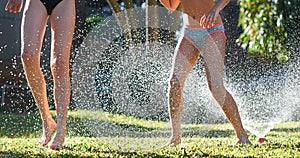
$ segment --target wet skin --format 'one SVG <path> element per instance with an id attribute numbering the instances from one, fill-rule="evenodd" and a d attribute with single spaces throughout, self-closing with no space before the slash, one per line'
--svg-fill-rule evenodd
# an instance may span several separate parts
<path id="1" fill-rule="evenodd" d="M 55 7 L 50 15 L 48 15 L 47 10 L 40 0 L 27 0 L 24 9 L 21 32 L 22 45 L 21 52 L 21 58 L 27 80 L 30 87 L 36 103 L 39 108 L 40 113 L 43 124 L 43 134 L 40 140 L 42 146 L 48 145 L 52 149 L 57 150 L 61 149 L 66 135 L 66 129 L 67 111 L 70 99 L 70 87 L 69 64 L 70 50 L 73 37 L 75 22 L 75 0 L 64 0 Z M 57 115 L 57 123 L 51 116 L 49 109 L 48 100 L 46 90 L 46 83 L 40 67 L 40 58 L 43 39 L 48 19 L 50 19 L 52 37 L 51 46 L 51 69 L 54 85 L 54 99 Z M 10 12 L 16 13 L 21 11 L 23 2 L 23 0 L 8 0 L 8 2 L 5 9 Z M 53 137 L 52 136 L 53 131 L 57 131 Z"/>
<path id="2" fill-rule="evenodd" d="M 225 88 L 223 82 L 225 47 L 224 34 L 220 32 L 215 32 L 215 33 L 208 35 L 203 42 L 204 47 L 203 49 L 199 49 L 184 36 L 180 38 L 176 48 L 169 84 L 169 110 L 172 129 L 172 135 L 167 144 L 168 145 L 175 144 L 176 145 L 181 142 L 181 122 L 183 110 L 183 94 L 182 94 L 185 81 L 189 73 L 196 63 L 200 55 L 203 54 L 206 73 L 206 77 L 208 82 L 208 86 L 212 95 L 221 107 L 225 115 L 233 127 L 237 138 L 236 144 L 251 144 L 248 138 L 248 135 L 243 127 L 236 103 L 232 96 Z M 219 13 L 229 2 L 229 0 L 220 0 L 215 3 L 211 0 L 160 0 L 163 5 L 168 9 L 174 12 L 181 2 L 183 11 L 188 16 L 187 23 L 184 27 L 195 28 L 209 28 L 214 25 L 222 23 Z"/>

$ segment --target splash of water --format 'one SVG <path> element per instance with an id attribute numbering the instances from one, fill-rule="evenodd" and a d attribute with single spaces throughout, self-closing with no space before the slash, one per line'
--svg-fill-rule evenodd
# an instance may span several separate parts
<path id="1" fill-rule="evenodd" d="M 274 124 L 279 123 L 280 122 L 256 122 L 248 121 L 244 121 L 244 123 L 243 123 L 246 129 L 250 131 L 253 134 L 259 138 L 264 138 L 265 136 L 270 130 L 274 128 Z"/>
<path id="2" fill-rule="evenodd" d="M 292 67 L 288 66 L 284 66 L 279 69 L 272 69 L 262 72 L 256 74 L 258 75 L 250 79 L 242 79 L 234 83 L 230 83 L 231 88 L 234 90 L 234 94 L 239 106 L 241 115 L 245 128 L 258 137 L 263 138 L 274 126 L 274 124 L 291 120 L 294 112 L 297 108 L 300 101 L 297 95 L 300 87 L 297 76 L 297 71 Z"/>
<path id="3" fill-rule="evenodd" d="M 126 43 L 121 35 L 127 26 L 120 27 L 118 21 L 113 16 L 106 19 L 92 30 L 88 35 L 75 60 L 74 67 L 73 78 L 74 98 L 79 108 L 102 111 L 107 111 L 140 117 L 162 120 L 168 117 L 167 110 L 167 95 L 168 79 L 171 66 L 174 46 L 160 43 L 150 42 L 148 48 L 144 44 L 130 45 Z M 296 83 L 299 79 L 296 80 L 292 77 L 295 73 L 288 66 L 278 71 L 267 71 L 267 73 L 255 72 L 255 77 L 246 76 L 231 82 L 228 76 L 225 77 L 226 85 L 236 100 L 238 104 L 242 119 L 246 128 L 252 133 L 259 137 L 263 137 L 272 129 L 274 124 L 280 122 L 289 120 L 291 116 L 291 110 L 296 108 L 299 102 L 296 95 L 300 86 Z M 184 90 L 184 100 L 185 110 L 183 118 L 183 122 L 190 123 L 213 123 L 224 122 L 225 118 L 220 108 L 212 98 L 208 89 L 203 66 L 203 61 L 200 59 L 188 78 Z M 111 126 L 104 122 L 93 121 L 93 120 L 86 120 L 85 124 L 94 135 L 116 135 L 109 133 L 105 133 Z M 163 8 L 158 7 L 159 12 L 169 20 L 169 23 L 162 23 L 158 27 L 170 31 L 174 31 L 178 30 L 172 20 L 176 19 L 175 14 L 171 15 Z M 137 26 L 138 29 L 144 29 L 144 10 L 137 9 L 133 11 L 139 22 Z M 124 136 L 136 136 L 140 134 L 134 132 L 125 130 Z M 122 134 L 122 129 L 117 129 L 118 133 Z M 246 68 L 245 71 L 251 71 Z M 287 102 L 291 104 L 286 105 Z"/>

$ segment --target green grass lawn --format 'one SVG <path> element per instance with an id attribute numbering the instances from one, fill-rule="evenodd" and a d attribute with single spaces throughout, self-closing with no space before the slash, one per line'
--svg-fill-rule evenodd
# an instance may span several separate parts
<path id="1" fill-rule="evenodd" d="M 120 115 L 116 115 L 104 112 L 90 111 L 70 111 L 68 119 L 68 134 L 63 149 L 59 151 L 54 151 L 39 145 L 38 140 L 41 135 L 41 122 L 38 114 L 24 115 L 0 115 L 0 157 L 300 157 L 300 122 L 290 122 L 278 124 L 268 133 L 266 137 L 269 141 L 267 143 L 261 144 L 255 142 L 257 138 L 253 135 L 249 133 L 253 145 L 242 145 L 234 146 L 236 140 L 233 130 L 229 124 L 185 124 L 182 126 L 183 134 L 182 144 L 175 147 L 163 147 L 170 135 L 170 125 L 166 122 L 161 122 L 138 119 L 128 116 Z"/>

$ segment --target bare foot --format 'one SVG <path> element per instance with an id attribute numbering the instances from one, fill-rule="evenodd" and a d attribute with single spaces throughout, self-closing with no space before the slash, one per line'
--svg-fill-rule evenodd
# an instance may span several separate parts
<path id="1" fill-rule="evenodd" d="M 59 150 L 61 149 L 65 139 L 66 133 L 66 127 L 62 127 L 60 128 L 58 127 L 56 132 L 49 146 L 51 149 L 55 150 Z"/>
<path id="2" fill-rule="evenodd" d="M 49 120 L 51 121 L 44 121 L 43 124 L 43 134 L 39 141 L 40 144 L 44 146 L 48 144 L 50 142 L 52 135 L 52 133 L 55 129 L 56 131 L 56 122 L 52 119 Z"/>
<path id="3" fill-rule="evenodd" d="M 241 144 L 247 145 L 251 145 L 253 144 L 249 141 L 248 137 L 242 137 L 241 139 L 240 137 L 236 143 L 236 145 Z"/>
<path id="4" fill-rule="evenodd" d="M 180 136 L 178 137 L 171 137 L 165 146 L 168 146 L 175 145 L 175 146 L 181 143 L 181 137 Z"/>

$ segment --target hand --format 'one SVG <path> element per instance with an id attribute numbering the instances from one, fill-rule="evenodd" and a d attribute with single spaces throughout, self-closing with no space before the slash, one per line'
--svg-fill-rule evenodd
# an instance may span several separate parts
<path id="1" fill-rule="evenodd" d="M 16 13 L 21 11 L 23 3 L 23 0 L 9 0 L 5 8 L 5 10 L 11 12 Z"/>
<path id="2" fill-rule="evenodd" d="M 201 17 L 200 22 L 200 26 L 205 27 L 203 28 L 208 28 L 212 26 L 216 23 L 217 18 L 219 15 L 219 9 L 213 8 L 212 9 Z"/>

